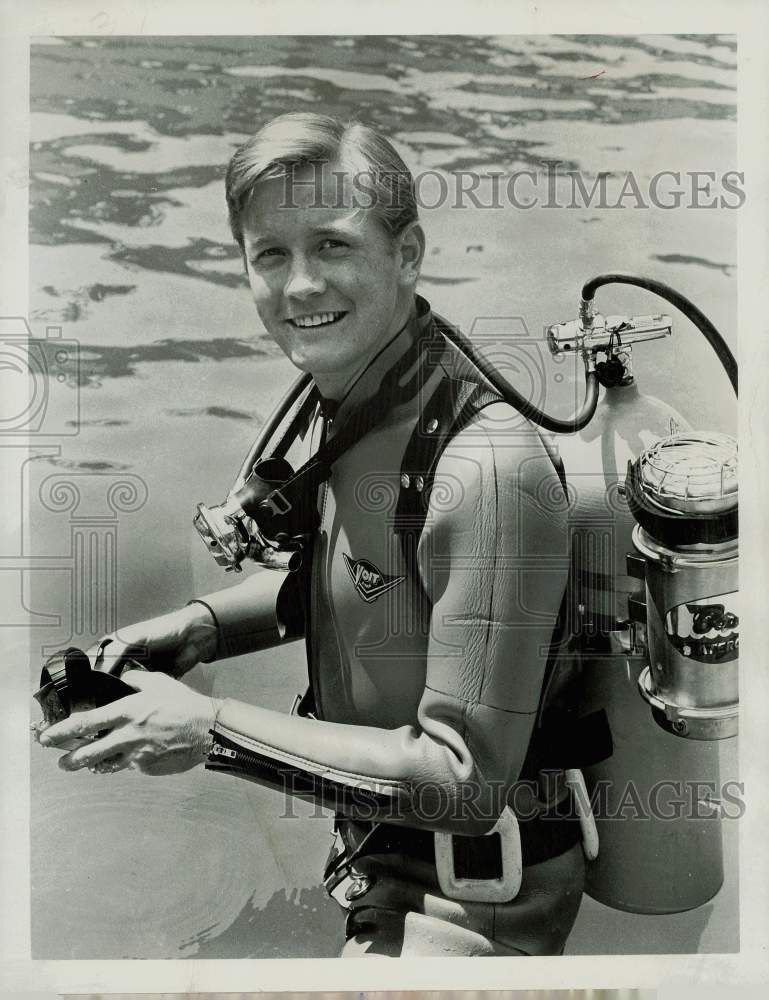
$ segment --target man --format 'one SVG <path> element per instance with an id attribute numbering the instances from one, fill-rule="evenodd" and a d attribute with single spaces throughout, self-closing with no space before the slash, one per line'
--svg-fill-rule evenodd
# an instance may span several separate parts
<path id="1" fill-rule="evenodd" d="M 316 115 L 292 114 L 273 120 L 237 151 L 227 171 L 227 202 L 260 320 L 294 365 L 311 375 L 317 399 L 293 445 L 299 462 L 346 439 L 319 488 L 309 570 L 283 580 L 263 571 L 171 614 L 122 630 L 99 655 L 133 655 L 174 678 L 130 669 L 123 676 L 138 692 L 110 706 L 73 716 L 39 737 L 53 747 L 76 735 L 107 733 L 61 758 L 63 769 L 177 771 L 201 763 L 322 801 L 337 811 L 338 846 L 323 873 L 327 888 L 348 911 L 346 954 L 548 954 L 561 952 L 580 903 L 583 865 L 577 824 L 556 815 L 565 794 L 561 759 L 550 758 L 541 725 L 554 628 L 566 578 L 564 505 L 553 466 L 536 432 L 490 389 L 415 291 L 425 248 L 410 174 L 393 147 L 369 128 Z M 307 636 L 311 687 L 302 715 L 288 716 L 244 703 L 207 699 L 177 681 L 194 664 L 265 648 L 294 636 L 297 616 Z M 518 890 L 515 867 L 522 853 L 523 877 Z"/>

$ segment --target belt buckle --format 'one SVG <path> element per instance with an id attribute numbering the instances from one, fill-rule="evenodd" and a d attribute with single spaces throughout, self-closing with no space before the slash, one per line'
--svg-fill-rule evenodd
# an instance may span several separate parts
<path id="1" fill-rule="evenodd" d="M 522 878 L 522 851 L 518 821 L 509 806 L 505 806 L 495 825 L 486 835 L 500 834 L 502 873 L 497 879 L 472 879 L 457 876 L 454 863 L 453 835 L 438 831 L 434 832 L 436 869 L 439 885 L 445 896 L 456 900 L 495 903 L 508 902 L 516 897 L 520 889 Z"/>

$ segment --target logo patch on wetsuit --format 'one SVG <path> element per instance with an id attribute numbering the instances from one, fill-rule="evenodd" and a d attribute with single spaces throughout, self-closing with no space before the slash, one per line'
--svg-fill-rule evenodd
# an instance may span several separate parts
<path id="1" fill-rule="evenodd" d="M 372 603 L 383 594 L 392 589 L 404 580 L 406 576 L 387 576 L 377 569 L 372 563 L 365 559 L 353 560 L 346 553 L 342 553 L 345 564 L 355 588 L 361 598 L 367 603 Z"/>

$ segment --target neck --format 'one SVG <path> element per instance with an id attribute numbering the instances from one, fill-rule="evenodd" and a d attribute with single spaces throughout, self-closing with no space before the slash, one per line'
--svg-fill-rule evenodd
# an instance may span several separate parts
<path id="1" fill-rule="evenodd" d="M 413 315 L 416 308 L 415 300 L 413 296 L 409 301 L 405 302 L 394 318 L 387 335 L 373 345 L 369 352 L 354 368 L 341 372 L 311 373 L 314 381 L 320 393 L 324 399 L 340 402 L 347 394 L 358 379 L 383 349 L 402 331 Z"/>

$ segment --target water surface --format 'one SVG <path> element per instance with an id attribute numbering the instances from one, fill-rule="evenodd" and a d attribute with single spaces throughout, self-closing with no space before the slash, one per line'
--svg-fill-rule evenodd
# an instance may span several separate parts
<path id="1" fill-rule="evenodd" d="M 601 172 L 618 178 L 631 169 L 642 184 L 659 170 L 735 170 L 736 45 L 722 36 L 579 37 L 74 38 L 41 40 L 32 54 L 31 324 L 41 339 L 52 326 L 81 344 L 79 367 L 70 366 L 50 397 L 67 435 L 58 453 L 31 463 L 32 495 L 53 476 L 77 483 L 81 498 L 78 512 L 35 506 L 29 552 L 51 557 L 51 571 L 32 575 L 31 607 L 62 617 L 34 637 L 51 648 L 72 639 L 88 643 L 89 615 L 76 615 L 71 546 L 86 520 L 97 562 L 109 531 L 117 565 L 113 612 L 121 623 L 149 617 L 228 583 L 206 553 L 189 524 L 196 502 L 221 500 L 254 436 L 294 374 L 258 323 L 226 221 L 223 193 L 224 166 L 235 147 L 268 118 L 288 110 L 316 110 L 368 120 L 392 137 L 412 168 L 452 179 L 462 170 L 483 174 L 542 168 L 556 161 L 592 180 Z M 317 884 L 329 842 L 327 817 L 282 818 L 278 796 L 249 784 L 204 772 L 151 780 L 131 773 L 107 777 L 58 773 L 54 755 L 33 749 L 33 948 L 35 958 L 200 958 L 335 955 L 340 945 L 341 921 Z M 575 401 L 575 378 L 541 349 L 542 325 L 574 316 L 582 280 L 607 268 L 640 271 L 669 281 L 696 301 L 734 344 L 736 280 L 735 215 L 730 211 L 452 209 L 450 204 L 423 212 L 429 243 L 421 289 L 435 307 L 493 350 L 501 331 L 529 341 L 511 378 L 564 416 Z M 644 390 L 674 403 L 695 426 L 732 430 L 735 413 L 724 377 L 688 323 L 679 321 L 672 341 L 639 347 L 635 367 Z M 297 646 L 196 670 L 190 679 L 199 688 L 285 710 L 304 683 L 302 649 Z M 104 499 L 110 483 L 138 476 L 147 492 L 143 504 L 115 515 Z M 612 942 L 613 915 L 587 910 L 600 934 L 575 936 L 582 951 L 622 950 L 629 938 Z M 604 311 L 655 312 L 659 304 L 636 290 L 601 291 Z M 734 926 L 713 920 L 693 946 L 729 951 Z M 643 940 L 643 951 L 675 950 L 676 917 Z"/>

